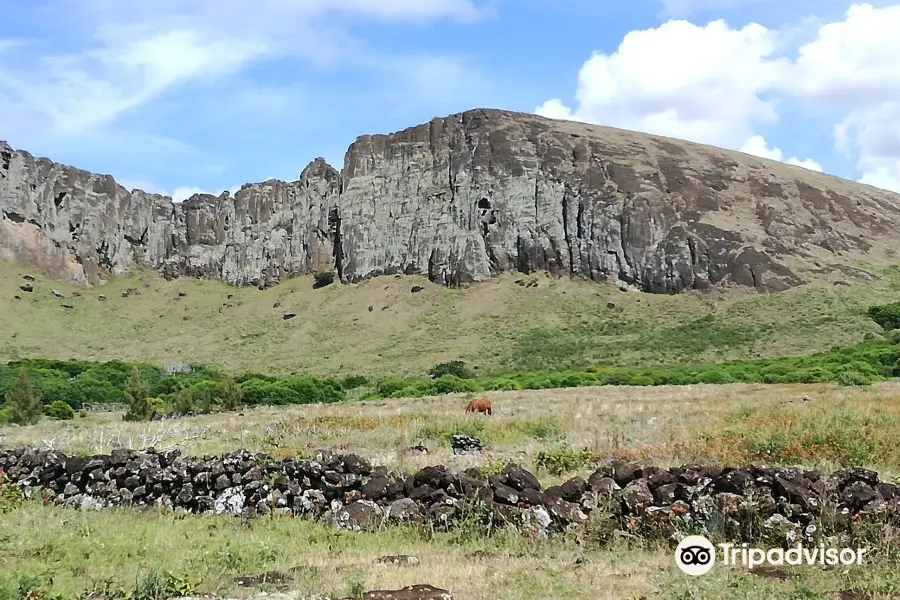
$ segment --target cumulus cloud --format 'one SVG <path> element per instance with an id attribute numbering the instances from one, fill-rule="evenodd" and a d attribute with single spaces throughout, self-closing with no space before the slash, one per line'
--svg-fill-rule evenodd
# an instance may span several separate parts
<path id="1" fill-rule="evenodd" d="M 821 172 L 823 171 L 822 166 L 812 159 L 799 159 L 795 157 L 785 158 L 782 150 L 777 147 L 769 147 L 763 136 L 757 135 L 753 135 L 740 149 L 741 152 L 802 167 L 811 170 Z"/>
<path id="2" fill-rule="evenodd" d="M 896 31 L 900 30 L 900 5 L 880 8 L 864 4 L 850 6 L 842 20 L 822 25 L 808 42 L 800 46 L 795 59 L 788 54 L 783 33 L 752 23 L 738 29 L 719 19 L 701 26 L 682 20 L 669 21 L 659 27 L 628 33 L 614 53 L 595 52 L 578 71 L 574 108 L 554 97 L 535 109 L 535 113 L 554 118 L 584 121 L 671 136 L 739 150 L 816 170 L 823 169 L 815 159 L 785 158 L 781 149 L 768 147 L 766 140 L 755 134 L 756 126 L 777 124 L 780 95 L 820 111 L 840 111 L 845 117 L 834 126 L 835 145 L 855 161 L 863 182 L 900 192 L 900 44 L 896 44 Z"/>
<path id="3" fill-rule="evenodd" d="M 193 186 L 180 186 L 171 191 L 159 188 L 151 182 L 144 180 L 129 180 L 125 179 L 117 182 L 130 191 L 137 189 L 145 192 L 158 194 L 172 198 L 176 202 L 182 202 L 187 199 L 196 194 L 210 194 L 215 196 L 219 196 L 225 191 L 229 191 L 233 197 L 240 189 L 240 185 L 225 189 L 221 189 L 214 191 L 205 190 L 199 187 Z"/>
<path id="4" fill-rule="evenodd" d="M 778 119 L 773 101 L 761 99 L 760 94 L 780 79 L 788 65 L 786 59 L 773 57 L 779 43 L 778 36 L 760 25 L 750 24 L 740 29 L 732 29 L 721 19 L 701 27 L 684 20 L 673 20 L 655 28 L 627 33 L 615 53 L 607 54 L 596 52 L 580 68 L 576 93 L 577 107 L 571 110 L 558 99 L 552 99 L 536 110 L 539 115 L 600 123 L 728 147 L 739 146 L 752 135 L 751 121 L 773 123 Z"/>
<path id="5" fill-rule="evenodd" d="M 800 48 L 792 76 L 781 88 L 808 102 L 844 112 L 845 116 L 833 129 L 837 148 L 849 156 L 855 156 L 862 182 L 900 192 L 900 75 L 900 45 L 896 40 L 896 32 L 900 30 L 900 4 L 877 9 L 869 4 L 852 5 L 846 12 L 844 20 L 823 25 L 814 39 Z"/>
<path id="6" fill-rule="evenodd" d="M 178 186 L 170 193 L 162 191 L 158 193 L 172 197 L 175 202 L 182 202 L 194 195 L 199 194 L 210 194 L 215 196 L 219 196 L 226 191 L 229 191 L 232 196 L 237 193 L 241 186 L 235 186 L 226 190 L 227 189 L 221 189 L 213 191 L 204 190 L 195 186 Z"/>

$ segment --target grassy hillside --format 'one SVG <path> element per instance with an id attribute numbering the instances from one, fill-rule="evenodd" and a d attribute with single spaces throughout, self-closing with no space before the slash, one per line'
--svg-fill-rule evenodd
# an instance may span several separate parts
<path id="1" fill-rule="evenodd" d="M 382 277 L 359 283 L 313 289 L 311 277 L 300 277 L 264 291 L 190 279 L 165 281 L 146 273 L 117 278 L 98 288 L 84 289 L 47 280 L 38 270 L 0 261 L 0 362 L 32 357 L 141 361 L 160 364 L 187 360 L 231 371 L 255 371 L 273 374 L 304 373 L 324 376 L 347 372 L 378 377 L 420 375 L 436 363 L 461 358 L 481 373 L 582 368 L 591 365 L 625 366 L 707 362 L 791 354 L 805 354 L 855 342 L 868 333 L 878 334 L 882 329 L 864 314 L 869 305 L 896 300 L 900 294 L 900 267 L 868 268 L 878 279 L 843 276 L 777 294 L 763 295 L 744 289 L 666 296 L 620 292 L 613 286 L 541 276 L 510 275 L 463 290 L 445 289 L 418 277 Z M 19 291 L 24 273 L 35 276 L 33 293 Z M 521 278 L 538 281 L 537 288 L 515 284 Z M 127 288 L 137 288 L 139 295 L 122 296 Z M 295 319 L 283 320 L 284 311 L 296 313 Z M 52 295 L 51 288 L 64 293 L 64 299 Z M 412 294 L 413 285 L 425 288 Z"/>

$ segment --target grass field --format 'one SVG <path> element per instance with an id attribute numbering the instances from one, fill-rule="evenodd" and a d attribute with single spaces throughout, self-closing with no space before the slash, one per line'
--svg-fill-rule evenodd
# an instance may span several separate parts
<path id="1" fill-rule="evenodd" d="M 900 268 L 858 265 L 879 276 L 873 281 L 844 275 L 778 294 L 760 295 L 743 288 L 667 296 L 620 292 L 611 286 L 537 276 L 538 288 L 516 285 L 517 274 L 460 290 L 446 289 L 415 277 L 389 277 L 313 290 L 311 277 L 295 278 L 266 291 L 195 280 L 164 281 L 147 274 L 117 278 L 94 290 L 53 283 L 33 269 L 0 262 L 0 360 L 44 358 L 202 363 L 228 371 L 329 376 L 422 376 L 437 363 L 461 358 L 480 373 L 574 369 L 597 365 L 645 366 L 808 354 L 884 333 L 865 313 L 869 306 L 899 299 Z M 678 571 L 671 551 L 653 543 L 619 537 L 592 521 L 584 530 L 544 540 L 509 531 L 487 539 L 472 528 L 445 533 L 399 528 L 364 534 L 342 532 L 299 519 L 264 518 L 247 522 L 235 518 L 128 511 L 78 512 L 28 502 L 0 515 L 0 600 L 49 600 L 57 593 L 67 600 L 88 592 L 128 592 L 129 600 L 207 593 L 242 597 L 274 589 L 268 583 L 240 586 L 234 578 L 276 571 L 290 578 L 284 588 L 302 594 L 357 596 L 365 590 L 425 583 L 452 590 L 455 600 L 749 599 L 828 598 L 855 600 L 900 597 L 896 553 L 874 553 L 871 562 L 852 568 L 794 567 L 767 574 L 720 566 L 704 577 L 691 578 Z M 195 455 L 245 449 L 281 456 L 310 456 L 321 448 L 357 453 L 389 468 L 407 471 L 439 463 L 458 471 L 475 465 L 491 473 L 510 460 L 534 471 L 545 486 L 590 471 L 593 459 L 610 455 L 644 459 L 663 466 L 707 459 L 734 465 L 756 462 L 809 465 L 828 471 L 847 465 L 877 469 L 885 481 L 900 475 L 900 381 L 865 386 L 740 384 L 642 387 L 615 386 L 487 392 L 495 407 L 494 417 L 464 415 L 464 395 L 270 407 L 143 423 L 122 422 L 122 413 L 87 413 L 70 421 L 43 420 L 34 426 L 0 428 L 0 446 L 41 445 L 79 454 L 107 452 L 115 446 L 173 448 Z M 484 456 L 454 456 L 448 445 L 452 433 L 476 435 L 487 446 Z M 379 555 L 416 555 L 418 566 L 377 565 Z M 36 276 L 34 293 L 19 291 L 25 273 Z M 409 446 L 425 443 L 428 455 L 409 453 Z"/>
<path id="2" fill-rule="evenodd" d="M 750 386 L 613 387 L 490 393 L 496 409 L 493 418 L 463 414 L 464 399 L 457 396 L 246 410 L 244 415 L 220 414 L 149 423 L 125 423 L 114 413 L 93 414 L 67 422 L 45 421 L 35 426 L 2 429 L 1 445 L 43 444 L 78 453 L 106 452 L 114 445 L 176 447 L 191 455 L 245 448 L 277 455 L 305 456 L 320 448 L 360 453 L 377 463 L 409 471 L 428 464 L 491 469 L 511 460 L 533 469 L 545 485 L 572 474 L 546 471 L 537 457 L 581 450 L 597 456 L 613 454 L 643 458 L 658 464 L 679 464 L 705 458 L 738 465 L 753 461 L 816 466 L 826 470 L 849 464 L 876 468 L 885 480 L 900 474 L 900 382 L 886 382 L 859 389 L 828 385 Z M 268 586 L 240 587 L 233 578 L 276 570 L 292 577 L 286 588 L 306 594 L 328 593 L 338 597 L 366 590 L 424 583 L 450 589 L 457 600 L 665 599 L 896 598 L 900 592 L 900 576 L 893 557 L 882 555 L 857 568 L 789 567 L 771 574 L 718 565 L 709 575 L 692 579 L 676 569 L 672 553 L 661 546 L 615 538 L 593 529 L 553 539 L 535 539 L 509 532 L 487 540 L 465 529 L 451 533 L 430 533 L 400 528 L 365 534 L 340 532 L 298 519 L 262 519 L 245 523 L 235 518 L 107 511 L 83 513 L 28 504 L 0 517 L 0 561 L 6 573 L 52 579 L 51 591 L 68 595 L 105 588 L 147 590 L 154 569 L 172 571 L 181 590 L 244 597 Z M 452 456 L 445 440 L 455 431 L 477 434 L 486 444 L 485 457 Z M 374 563 L 380 555 L 411 554 L 421 561 L 416 566 L 387 566 Z M 405 448 L 423 440 L 430 450 L 427 456 L 407 454 Z M 584 475 L 590 465 L 573 466 Z"/>
<path id="3" fill-rule="evenodd" d="M 300 277 L 264 291 L 190 279 L 166 281 L 150 275 L 115 278 L 101 287 L 86 290 L 49 281 L 33 269 L 0 261 L 0 361 L 25 358 L 144 361 L 159 364 L 190 360 L 231 371 L 251 370 L 271 374 L 301 373 L 314 375 L 357 374 L 372 376 L 422 375 L 431 365 L 460 358 L 483 373 L 518 370 L 558 370 L 599 364 L 644 366 L 808 353 L 854 342 L 881 329 L 864 314 L 869 305 L 896 300 L 900 287 L 900 268 L 865 266 L 880 277 L 875 281 L 843 276 L 767 296 L 743 288 L 668 296 L 620 292 L 610 285 L 535 276 L 540 286 L 527 288 L 514 283 L 520 276 L 510 275 L 463 290 L 446 289 L 416 277 L 382 277 L 355 284 L 312 289 L 312 277 Z M 37 276 L 33 293 L 19 291 L 25 273 Z M 141 294 L 122 297 L 122 292 L 134 286 Z M 292 320 L 282 320 L 285 310 L 297 314 Z M 414 284 L 425 287 L 419 294 L 409 291 Z M 52 288 L 64 293 L 65 299 L 53 296 Z"/>

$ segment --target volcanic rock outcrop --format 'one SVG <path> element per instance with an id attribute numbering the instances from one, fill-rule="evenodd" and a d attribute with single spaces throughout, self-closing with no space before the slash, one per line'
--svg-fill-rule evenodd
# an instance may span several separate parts
<path id="1" fill-rule="evenodd" d="M 333 270 L 344 283 L 384 274 L 422 274 L 445 286 L 486 280 L 505 271 L 546 272 L 617 283 L 620 287 L 667 294 L 729 282 L 774 292 L 841 268 L 857 257 L 874 263 L 894 259 L 900 237 L 900 195 L 766 159 L 673 139 L 498 110 L 477 109 L 441 118 L 389 135 L 362 135 L 349 148 L 341 171 L 316 158 L 294 182 L 270 181 L 245 185 L 233 196 L 194 195 L 184 202 L 119 186 L 111 176 L 94 174 L 38 158 L 0 142 L 0 257 L 44 268 L 58 278 L 90 285 L 137 267 L 154 269 L 167 277 L 213 277 L 235 285 L 270 286 L 291 275 Z"/>

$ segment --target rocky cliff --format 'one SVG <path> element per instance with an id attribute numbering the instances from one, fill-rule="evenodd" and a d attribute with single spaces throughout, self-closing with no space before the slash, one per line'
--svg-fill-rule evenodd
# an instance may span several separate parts
<path id="1" fill-rule="evenodd" d="M 234 195 L 196 195 L 183 202 L 119 186 L 110 175 L 97 175 L 32 156 L 0 142 L 0 257 L 48 269 L 54 277 L 90 284 L 136 267 L 151 267 L 167 277 L 215 277 L 236 285 L 268 286 L 294 274 L 333 269 L 344 283 L 392 273 L 421 274 L 446 285 L 485 280 L 507 270 L 577 276 L 656 293 L 674 293 L 729 282 L 768 291 L 782 290 L 861 258 L 874 262 L 892 260 L 900 246 L 900 195 L 765 159 L 673 139 L 510 112 L 478 109 L 445 117 L 389 135 L 360 136 L 348 149 L 341 172 L 317 158 L 292 182 L 270 181 L 245 185 Z"/>

